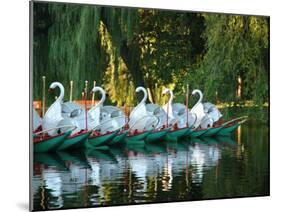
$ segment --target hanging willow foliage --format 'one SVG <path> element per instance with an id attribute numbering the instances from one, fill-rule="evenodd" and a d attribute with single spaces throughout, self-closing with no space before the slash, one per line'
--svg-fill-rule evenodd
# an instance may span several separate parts
<path id="1" fill-rule="evenodd" d="M 268 51 L 268 19 L 264 17 L 231 15 L 224 15 L 148 9 L 123 8 L 73 4 L 36 2 L 34 5 L 34 58 L 33 62 L 34 74 L 34 100 L 41 99 L 42 89 L 42 76 L 46 76 L 46 88 L 52 81 L 59 81 L 63 83 L 66 89 L 65 97 L 69 97 L 70 80 L 74 81 L 73 99 L 80 99 L 85 80 L 90 81 L 89 88 L 93 87 L 93 81 L 105 88 L 108 95 L 108 103 L 132 106 L 143 96 L 135 94 L 135 87 L 142 86 L 149 88 L 151 101 L 162 104 L 167 100 L 160 95 L 164 87 L 174 88 L 175 101 L 184 103 L 185 99 L 185 90 L 187 82 L 191 89 L 198 88 L 203 90 L 205 98 L 209 100 L 233 101 L 237 100 L 237 87 L 241 87 L 241 100 L 267 101 L 269 64 Z M 48 106 L 55 97 L 47 95 Z M 242 85 L 238 85 L 240 79 Z"/>
<path id="2" fill-rule="evenodd" d="M 115 8 L 103 8 L 96 6 L 82 6 L 74 4 L 51 4 L 37 3 L 35 9 L 35 20 L 40 20 L 35 24 L 35 28 L 40 28 L 40 21 L 45 23 L 47 19 L 51 24 L 47 26 L 43 33 L 36 33 L 34 45 L 34 93 L 35 99 L 40 99 L 41 89 L 40 87 L 41 77 L 46 74 L 47 85 L 54 81 L 60 81 L 68 88 L 70 81 L 74 81 L 73 99 L 77 99 L 81 98 L 81 93 L 84 87 L 84 80 L 91 82 L 96 81 L 98 85 L 104 85 L 110 95 L 111 101 L 116 102 L 120 105 L 123 103 L 132 104 L 132 102 L 126 100 L 126 92 L 129 88 L 130 75 L 126 66 L 120 56 L 122 41 L 124 40 L 129 43 L 133 36 L 132 18 L 138 14 L 127 9 Z M 66 89 L 66 97 L 70 89 Z M 113 36 L 108 35 L 109 30 Z M 103 13 L 103 20 L 100 18 Z M 107 23 L 106 28 L 103 22 Z M 46 15 L 42 17 L 42 12 Z"/>
<path id="3" fill-rule="evenodd" d="M 267 78 L 269 70 L 268 63 L 269 59 L 268 48 L 268 19 L 265 17 L 245 16 L 231 15 L 214 15 L 206 14 L 205 16 L 207 29 L 206 27 L 205 36 L 207 40 L 207 52 L 205 56 L 198 75 L 204 76 L 208 76 L 209 80 L 203 79 L 200 84 L 204 89 L 206 94 L 209 98 L 214 100 L 217 91 L 219 97 L 225 101 L 233 101 L 237 100 L 238 79 L 241 79 L 242 99 L 251 99 L 261 103 L 267 101 L 268 101 L 268 78 Z"/>

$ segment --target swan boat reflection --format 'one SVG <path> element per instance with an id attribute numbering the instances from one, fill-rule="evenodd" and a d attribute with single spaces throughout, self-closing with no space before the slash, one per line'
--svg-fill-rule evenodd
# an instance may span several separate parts
<path id="1" fill-rule="evenodd" d="M 62 208 L 64 204 L 64 200 L 81 193 L 87 193 L 86 196 L 89 196 L 89 205 L 105 204 L 112 201 L 113 195 L 108 191 L 117 192 L 124 192 L 125 198 L 129 198 L 134 200 L 134 202 L 146 202 L 145 196 L 152 192 L 172 190 L 177 182 L 176 180 L 178 176 L 186 175 L 187 183 L 193 183 L 198 184 L 202 183 L 204 174 L 218 165 L 221 157 L 221 142 L 213 141 L 195 141 L 185 146 L 179 146 L 173 149 L 169 149 L 164 146 L 162 147 L 139 151 L 134 149 L 121 151 L 113 149 L 108 151 L 95 150 L 90 152 L 84 151 L 76 153 L 45 153 L 43 156 L 35 153 L 35 162 L 36 170 L 34 174 L 32 186 L 34 196 L 41 197 L 40 193 L 51 196 L 51 201 L 43 207 L 52 208 Z M 151 183 L 156 187 L 151 192 Z M 87 189 L 92 187 L 96 189 Z"/>

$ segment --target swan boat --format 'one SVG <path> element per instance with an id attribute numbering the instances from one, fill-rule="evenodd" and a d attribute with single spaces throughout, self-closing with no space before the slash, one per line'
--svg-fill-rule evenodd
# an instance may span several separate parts
<path id="1" fill-rule="evenodd" d="M 63 150 L 82 148 L 80 147 L 101 149 L 105 146 L 109 146 L 127 144 L 141 144 L 159 142 L 165 140 L 173 141 L 183 137 L 198 138 L 196 137 L 226 136 L 230 134 L 248 119 L 246 115 L 221 124 L 221 115 L 216 106 L 210 103 L 202 103 L 203 95 L 201 91 L 197 89 L 192 92 L 192 95 L 199 93 L 199 100 L 189 112 L 185 105 L 178 103 L 172 104 L 173 98 L 173 92 L 169 89 L 164 89 L 163 94 L 169 94 L 170 98 L 166 105 L 162 107 L 151 103 L 146 105 L 147 96 L 147 92 L 145 88 L 141 87 L 136 88 L 136 92 L 142 91 L 144 96 L 141 102 L 135 107 L 131 113 L 127 125 L 124 112 L 119 108 L 112 106 L 103 106 L 106 96 L 105 92 L 101 87 L 95 86 L 91 92 L 101 92 L 102 97 L 98 104 L 93 107 L 88 111 L 77 104 L 73 102 L 63 102 L 64 94 L 64 88 L 62 84 L 58 82 L 53 82 L 50 86 L 50 90 L 54 90 L 57 86 L 60 90 L 60 95 L 56 100 L 49 108 L 42 119 L 33 107 L 33 142 L 34 152 L 65 151 Z"/>
<path id="2" fill-rule="evenodd" d="M 143 145 L 147 136 L 152 133 L 157 126 L 159 122 L 158 118 L 154 115 L 149 112 L 146 107 L 147 93 L 146 89 L 142 87 L 137 87 L 135 92 L 143 92 L 144 96 L 140 103 L 136 106 L 130 114 L 129 119 L 128 126 L 129 124 L 129 131 L 127 136 L 125 139 L 127 145 L 134 145 L 138 144 L 139 145 Z"/>
<path id="3" fill-rule="evenodd" d="M 192 96 L 193 95 L 197 93 L 199 94 L 199 99 L 195 106 L 191 109 L 191 112 L 194 112 L 200 120 L 192 131 L 189 135 L 189 137 L 193 138 L 200 137 L 207 137 L 219 135 L 225 135 L 229 134 L 235 130 L 240 125 L 245 122 L 247 117 L 241 117 L 222 124 L 217 124 L 222 116 L 222 115 L 215 105 L 208 102 L 202 104 L 203 95 L 201 91 L 197 89 L 192 92 Z"/>
<path id="4" fill-rule="evenodd" d="M 183 104 L 178 103 L 172 104 L 172 103 L 174 96 L 172 90 L 166 88 L 162 93 L 163 94 L 170 94 L 170 96 L 169 100 L 166 105 L 162 106 L 167 115 L 166 121 L 166 125 L 170 127 L 171 127 L 171 129 L 167 134 L 165 137 L 165 140 L 169 141 L 169 140 L 173 141 L 186 136 L 190 134 L 191 130 L 195 123 L 197 119 L 195 115 L 189 112 Z"/>
<path id="5" fill-rule="evenodd" d="M 65 150 L 78 147 L 83 145 L 88 137 L 90 136 L 91 132 L 82 128 L 85 124 L 81 122 L 83 122 L 83 118 L 85 118 L 82 107 L 72 102 L 63 102 L 64 94 L 64 88 L 62 84 L 58 82 L 54 82 L 50 85 L 49 92 L 53 91 L 57 86 L 60 90 L 60 95 L 48 110 L 43 118 L 42 124 L 43 130 L 46 129 L 49 135 L 54 135 L 54 131 L 49 129 L 53 127 L 58 128 L 63 131 L 61 126 L 72 126 L 73 128 L 69 135 L 63 139 L 62 143 L 56 147 L 56 150 Z"/>
<path id="6" fill-rule="evenodd" d="M 53 135 L 53 136 L 48 135 L 48 130 L 44 130 L 42 131 L 41 131 L 33 133 L 33 146 L 34 152 L 41 152 L 39 153 L 45 152 L 56 151 L 59 146 L 63 144 L 68 136 L 70 136 L 71 132 L 71 130 L 68 131 L 63 133 L 58 133 L 57 135 Z M 53 128 L 49 130 L 54 130 L 54 128 Z M 58 129 L 62 127 L 57 128 Z"/>
<path id="7" fill-rule="evenodd" d="M 128 134 L 121 129 L 125 126 L 125 116 L 123 112 L 119 109 L 115 107 L 111 106 L 103 106 L 104 100 L 105 102 L 106 95 L 105 91 L 101 87 L 95 86 L 92 90 L 93 93 L 98 91 L 102 94 L 102 98 L 97 104 L 97 105 L 90 109 L 88 113 L 89 115 L 88 119 L 89 121 L 89 127 L 93 132 L 88 138 L 85 144 L 85 148 L 100 148 L 103 146 L 109 146 L 113 139 L 115 144 L 119 142 Z"/>

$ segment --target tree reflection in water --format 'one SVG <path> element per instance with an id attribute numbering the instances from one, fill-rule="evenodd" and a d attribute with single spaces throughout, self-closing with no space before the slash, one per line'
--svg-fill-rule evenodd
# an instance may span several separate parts
<path id="1" fill-rule="evenodd" d="M 49 154 L 35 154 L 33 183 L 32 187 L 35 209 L 72 208 L 90 206 L 126 204 L 149 202 L 161 202 L 210 198 L 229 196 L 267 194 L 268 170 L 266 160 L 261 164 L 254 163 L 255 173 L 249 172 L 253 164 L 241 159 L 246 157 L 256 161 L 256 157 L 265 158 L 267 152 L 255 145 L 250 145 L 245 138 L 245 134 L 241 128 L 240 134 L 232 138 L 227 137 L 196 139 L 174 143 L 149 144 L 143 147 L 115 148 L 104 151 L 96 150 Z M 265 136 L 256 136 L 255 141 L 267 146 Z M 257 178 L 254 182 L 249 180 L 254 174 Z M 238 150 L 244 145 L 244 151 Z M 259 188 L 255 190 L 249 188 Z"/>

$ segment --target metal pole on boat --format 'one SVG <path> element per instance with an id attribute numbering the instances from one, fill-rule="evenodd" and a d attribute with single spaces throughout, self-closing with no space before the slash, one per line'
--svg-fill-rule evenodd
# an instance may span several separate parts
<path id="1" fill-rule="evenodd" d="M 150 102 L 153 103 L 154 103 L 152 95 L 150 88 L 147 88 L 148 97 Z"/>
<path id="2" fill-rule="evenodd" d="M 169 102 L 167 105 L 167 126 L 166 126 L 168 129 L 168 125 L 169 113 Z"/>
<path id="3" fill-rule="evenodd" d="M 86 126 L 86 130 L 88 130 L 87 115 L 87 95 L 88 81 L 85 81 L 85 89 L 84 93 L 85 101 L 85 114 Z"/>
<path id="4" fill-rule="evenodd" d="M 158 85 L 159 84 L 155 83 L 155 103 L 158 103 L 159 104 L 158 89 Z"/>
<path id="5" fill-rule="evenodd" d="M 187 118 L 186 125 L 188 128 L 188 98 L 189 90 L 189 86 L 187 83 L 186 97 L 186 110 Z"/>
<path id="6" fill-rule="evenodd" d="M 45 92 L 46 78 L 44 75 L 42 78 L 43 83 L 42 94 L 42 118 L 44 116 L 45 112 L 45 100 L 46 102 L 45 97 Z"/>
<path id="7" fill-rule="evenodd" d="M 92 93 L 92 97 L 91 106 L 93 107 L 95 103 L 95 92 Z M 94 88 L 96 87 L 96 81 L 93 82 Z"/>
<path id="8" fill-rule="evenodd" d="M 71 79 L 70 84 L 70 94 L 69 101 L 72 101 L 73 91 L 73 82 Z"/>

